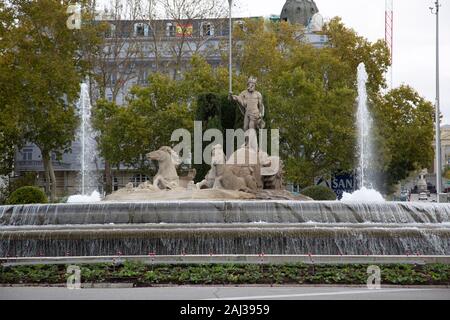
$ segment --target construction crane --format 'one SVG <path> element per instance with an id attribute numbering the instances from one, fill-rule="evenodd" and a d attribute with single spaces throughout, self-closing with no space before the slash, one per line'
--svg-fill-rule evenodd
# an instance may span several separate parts
<path id="1" fill-rule="evenodd" d="M 386 0 L 385 21 L 385 38 L 386 44 L 390 50 L 391 66 L 386 76 L 389 85 L 389 89 L 393 89 L 393 64 L 394 32 L 394 13 L 393 0 Z"/>

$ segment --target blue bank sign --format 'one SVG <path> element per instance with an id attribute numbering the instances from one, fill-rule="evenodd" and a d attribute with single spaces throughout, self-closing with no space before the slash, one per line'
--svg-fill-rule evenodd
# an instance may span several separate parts
<path id="1" fill-rule="evenodd" d="M 357 180 L 355 174 L 340 174 L 334 176 L 331 180 L 327 180 L 321 179 L 316 184 L 326 184 L 326 186 L 332 189 L 336 194 L 338 199 L 342 199 L 343 193 L 353 193 L 357 188 Z"/>

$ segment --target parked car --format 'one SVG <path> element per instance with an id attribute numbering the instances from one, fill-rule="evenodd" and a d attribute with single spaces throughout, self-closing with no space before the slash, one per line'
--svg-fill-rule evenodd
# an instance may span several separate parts
<path id="1" fill-rule="evenodd" d="M 409 192 L 407 191 L 402 191 L 400 197 L 400 199 L 399 200 L 403 202 L 405 202 L 409 201 Z"/>
<path id="2" fill-rule="evenodd" d="M 419 201 L 428 201 L 428 197 L 427 193 L 423 192 L 424 193 L 420 193 L 419 196 Z"/>

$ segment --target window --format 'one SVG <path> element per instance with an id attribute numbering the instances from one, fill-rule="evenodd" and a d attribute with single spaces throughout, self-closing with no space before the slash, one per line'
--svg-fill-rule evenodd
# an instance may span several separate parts
<path id="1" fill-rule="evenodd" d="M 147 182 L 145 181 L 150 181 L 149 177 L 145 175 L 139 174 L 137 174 L 130 178 L 130 182 L 132 182 L 134 187 L 136 188 L 137 187 L 142 183 Z"/>
<path id="2" fill-rule="evenodd" d="M 113 177 L 113 191 L 117 191 L 119 190 L 119 186 L 118 179 L 117 177 Z"/>
<path id="3" fill-rule="evenodd" d="M 175 37 L 176 35 L 176 31 L 177 33 L 176 27 L 175 25 L 171 23 L 167 23 L 166 28 L 166 36 L 169 37 Z"/>
<path id="4" fill-rule="evenodd" d="M 114 73 L 110 74 L 110 75 L 108 79 L 108 84 L 111 85 L 115 85 L 117 81 L 117 74 Z"/>
<path id="5" fill-rule="evenodd" d="M 108 29 L 105 33 L 105 37 L 107 38 L 111 38 L 115 36 L 116 32 L 116 26 L 114 24 L 110 24 Z"/>
<path id="6" fill-rule="evenodd" d="M 221 35 L 224 36 L 229 36 L 229 26 L 227 25 L 225 26 L 224 24 L 221 29 L 222 29 Z"/>
<path id="7" fill-rule="evenodd" d="M 201 36 L 214 36 L 214 26 L 213 24 L 208 22 L 203 22 L 201 26 Z"/>
<path id="8" fill-rule="evenodd" d="M 138 80 L 138 84 L 145 85 L 149 84 L 148 83 L 149 71 L 147 70 L 143 70 L 139 73 Z"/>
<path id="9" fill-rule="evenodd" d="M 125 66 L 121 67 L 119 70 L 120 73 L 126 75 L 131 75 L 135 74 L 136 70 L 137 67 L 135 62 L 131 62 L 125 69 Z"/>
<path id="10" fill-rule="evenodd" d="M 150 32 L 149 33 L 150 29 L 148 25 L 144 23 L 138 23 L 134 24 L 134 35 L 138 37 L 148 37 Z"/>
<path id="11" fill-rule="evenodd" d="M 34 149 L 23 149 L 21 153 L 22 155 L 22 160 L 25 161 L 30 161 L 32 160 L 33 150 Z"/>

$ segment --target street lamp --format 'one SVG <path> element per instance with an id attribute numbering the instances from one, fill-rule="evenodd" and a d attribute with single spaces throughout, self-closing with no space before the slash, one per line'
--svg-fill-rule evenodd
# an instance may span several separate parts
<path id="1" fill-rule="evenodd" d="M 233 93 L 232 80 L 232 33 L 233 28 L 232 23 L 232 8 L 233 0 L 228 0 L 229 4 L 229 91 L 230 95 Z"/>
<path id="2" fill-rule="evenodd" d="M 435 7 L 430 7 L 432 14 L 436 14 L 436 107 L 436 116 L 435 114 L 436 122 L 436 182 L 437 200 L 438 204 L 440 201 L 440 197 L 439 197 L 442 192 L 442 167 L 441 150 L 440 111 L 440 75 L 439 71 L 440 67 L 439 62 L 439 15 L 440 7 L 439 0 L 435 0 Z"/>

